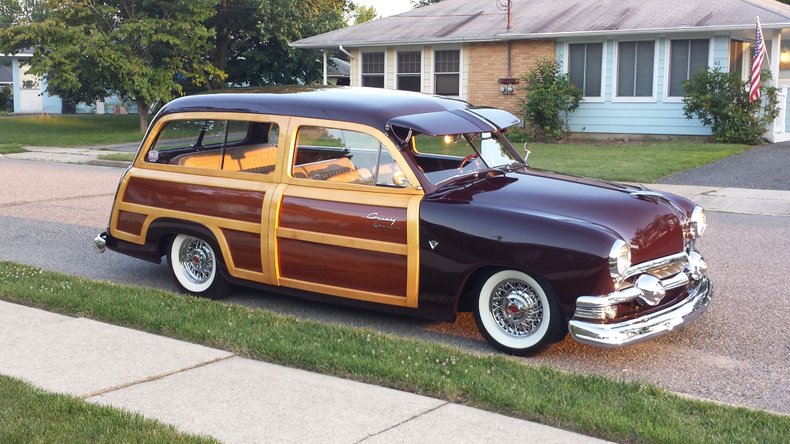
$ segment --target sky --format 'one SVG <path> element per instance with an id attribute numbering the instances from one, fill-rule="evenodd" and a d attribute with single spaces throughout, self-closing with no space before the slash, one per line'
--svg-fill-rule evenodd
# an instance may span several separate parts
<path id="1" fill-rule="evenodd" d="M 367 6 L 373 6 L 376 10 L 379 16 L 384 17 L 410 11 L 412 7 L 410 0 L 354 0 L 355 3 Z"/>

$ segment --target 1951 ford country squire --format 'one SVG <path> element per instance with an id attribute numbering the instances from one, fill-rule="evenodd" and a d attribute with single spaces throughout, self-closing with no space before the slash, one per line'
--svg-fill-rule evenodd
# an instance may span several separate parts
<path id="1" fill-rule="evenodd" d="M 179 289 L 187 293 L 213 298 L 225 295 L 233 283 L 446 321 L 454 321 L 457 311 L 474 311 L 480 331 L 494 347 L 512 354 L 531 354 L 569 335 L 582 343 L 610 347 L 638 342 L 670 331 L 693 320 L 707 308 L 712 294 L 704 260 L 694 246 L 706 227 L 705 211 L 684 198 L 619 184 L 591 180 L 530 168 L 502 134 L 519 119 L 500 109 L 471 106 L 466 102 L 421 94 L 362 88 L 338 88 L 276 94 L 242 93 L 191 96 L 171 101 L 156 115 L 133 163 L 121 179 L 107 231 L 94 240 L 101 251 L 106 248 L 157 263 L 165 256 Z"/>

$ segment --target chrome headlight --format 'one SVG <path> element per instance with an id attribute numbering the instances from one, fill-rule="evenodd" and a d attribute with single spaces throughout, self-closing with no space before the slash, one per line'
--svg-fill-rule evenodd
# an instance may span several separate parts
<path id="1" fill-rule="evenodd" d="M 615 241 L 610 250 L 609 257 L 609 265 L 611 278 L 620 279 L 625 276 L 625 274 L 631 265 L 631 255 L 630 246 L 622 240 L 618 240 Z"/>
<path id="2" fill-rule="evenodd" d="M 695 239 L 703 235 L 707 227 L 707 218 L 706 213 L 704 209 L 698 206 L 696 206 L 692 212 L 690 220 L 690 231 L 691 237 Z"/>

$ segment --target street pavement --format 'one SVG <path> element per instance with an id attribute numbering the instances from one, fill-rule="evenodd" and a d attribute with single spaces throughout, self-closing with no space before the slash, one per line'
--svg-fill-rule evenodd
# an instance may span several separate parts
<path id="1" fill-rule="evenodd" d="M 178 426 L 187 432 L 206 433 L 228 442 L 292 441 L 320 431 L 319 439 L 330 442 L 489 441 L 491 426 L 516 430 L 514 437 L 529 436 L 550 442 L 583 441 L 585 437 L 494 414 L 400 392 L 319 375 L 248 360 L 223 352 L 91 321 L 65 317 L 0 302 L 0 373 L 20 377 L 49 390 L 75 394 L 90 400 L 122 407 Z M 718 296 L 708 313 L 685 330 L 637 346 L 614 351 L 594 349 L 567 340 L 528 363 L 548 363 L 565 370 L 593 373 L 629 380 L 643 380 L 693 396 L 788 413 L 787 369 L 789 333 L 783 315 L 789 307 L 781 276 L 788 267 L 790 192 L 735 189 L 722 186 L 650 186 L 690 197 L 712 210 L 713 239 L 703 239 L 703 250 L 715 268 L 711 269 Z M 0 156 L 0 207 L 2 258 L 73 274 L 172 289 L 166 268 L 114 254 L 92 255 L 89 239 L 105 225 L 120 169 L 34 163 L 15 155 Z M 229 299 L 233 302 L 352 325 L 361 325 L 447 343 L 483 353 L 491 352 L 475 332 L 470 317 L 462 316 L 456 324 L 442 324 L 246 292 Z M 85 153 L 73 163 L 90 163 L 96 154 Z M 742 244 L 752 246 L 763 255 L 740 251 Z M 376 399 L 375 405 L 363 403 L 363 399 Z M 51 151 L 50 160 L 62 155 Z"/>

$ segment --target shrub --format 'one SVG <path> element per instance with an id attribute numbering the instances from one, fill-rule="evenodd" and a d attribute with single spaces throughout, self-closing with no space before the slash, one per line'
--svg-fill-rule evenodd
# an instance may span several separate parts
<path id="1" fill-rule="evenodd" d="M 537 61 L 537 65 L 524 76 L 526 97 L 520 103 L 526 121 L 530 122 L 540 137 L 561 138 L 567 134 L 567 125 L 565 120 L 568 114 L 577 108 L 582 98 L 582 91 L 572 84 L 567 74 L 561 73 L 561 63 L 553 59 L 542 59 Z"/>
<path id="2" fill-rule="evenodd" d="M 762 100 L 749 101 L 749 83 L 743 80 L 735 73 L 725 73 L 718 69 L 707 69 L 700 71 L 683 84 L 685 95 L 683 99 L 685 116 L 689 119 L 696 117 L 706 126 L 710 127 L 715 141 L 725 143 L 759 144 L 767 128 L 779 114 L 777 89 L 766 85 L 771 76 L 769 70 L 763 70 L 761 77 Z"/>

